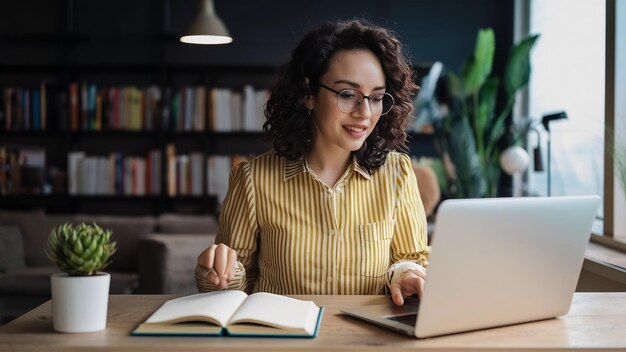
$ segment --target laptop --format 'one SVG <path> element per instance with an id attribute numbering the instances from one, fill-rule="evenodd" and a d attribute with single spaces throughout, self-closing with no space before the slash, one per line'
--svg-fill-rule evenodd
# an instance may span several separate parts
<path id="1" fill-rule="evenodd" d="M 446 200 L 439 206 L 432 241 L 432 251 L 429 259 L 428 276 L 421 299 L 407 299 L 404 306 L 398 307 L 391 302 L 383 305 L 357 307 L 341 310 L 345 314 L 420 338 L 468 331 L 558 317 L 568 312 L 578 280 L 592 226 L 600 201 L 599 196 L 574 196 L 570 197 L 507 198 Z"/>

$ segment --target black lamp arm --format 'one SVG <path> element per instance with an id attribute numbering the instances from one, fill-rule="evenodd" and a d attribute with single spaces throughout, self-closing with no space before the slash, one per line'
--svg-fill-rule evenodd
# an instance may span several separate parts
<path id="1" fill-rule="evenodd" d="M 542 118 L 542 123 L 547 132 L 548 130 L 549 132 L 549 125 L 550 121 L 562 119 L 567 119 L 567 115 L 565 111 L 560 111 L 558 112 L 544 115 Z"/>

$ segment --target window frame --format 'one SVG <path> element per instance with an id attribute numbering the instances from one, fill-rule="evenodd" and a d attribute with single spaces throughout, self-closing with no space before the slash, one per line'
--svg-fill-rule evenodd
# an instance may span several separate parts
<path id="1" fill-rule="evenodd" d="M 605 70 L 605 141 L 613 141 L 615 134 L 614 130 L 615 124 L 615 18 L 616 0 L 606 0 L 606 35 Z M 604 167 L 604 192 L 603 197 L 604 205 L 603 234 L 595 234 L 591 239 L 600 240 L 598 237 L 605 236 L 613 241 L 602 241 L 608 244 L 612 242 L 621 243 L 614 238 L 614 164 L 612 154 L 613 144 L 605 142 Z"/>
<path id="2" fill-rule="evenodd" d="M 606 6 L 605 87 L 605 124 L 604 135 L 605 141 L 616 141 L 615 128 L 615 76 L 616 54 L 616 19 L 618 15 L 616 9 L 616 0 L 606 0 Z M 613 248 L 626 253 L 626 241 L 617 240 L 614 233 L 614 217 L 615 205 L 614 193 L 615 189 L 614 180 L 614 163 L 612 155 L 613 144 L 604 142 L 604 149 L 603 201 L 604 211 L 604 217 L 597 222 L 592 230 L 591 241 Z M 529 34 L 530 22 L 530 0 L 515 0 L 514 7 L 514 42 L 518 42 L 522 38 Z M 517 122 L 527 116 L 529 111 L 529 93 L 527 87 L 519 95 L 513 110 L 513 120 Z M 524 179 L 516 185 L 514 181 L 513 189 L 521 189 L 527 180 L 525 174 Z"/>

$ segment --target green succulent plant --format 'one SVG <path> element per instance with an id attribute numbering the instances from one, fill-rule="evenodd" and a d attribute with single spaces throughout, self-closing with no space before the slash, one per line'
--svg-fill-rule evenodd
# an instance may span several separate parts
<path id="1" fill-rule="evenodd" d="M 64 272 L 72 276 L 88 276 L 95 275 L 98 271 L 103 269 L 110 264 L 109 259 L 116 250 L 116 242 L 111 241 L 111 230 L 104 229 L 94 223 L 90 225 L 82 223 L 74 226 L 70 223 L 66 223 L 52 230 L 49 236 L 46 251 L 48 258 L 60 268 Z"/>

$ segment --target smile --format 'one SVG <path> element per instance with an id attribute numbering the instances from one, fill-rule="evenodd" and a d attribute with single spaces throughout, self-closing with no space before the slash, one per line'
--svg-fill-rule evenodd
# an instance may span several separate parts
<path id="1" fill-rule="evenodd" d="M 348 126 L 342 126 L 349 131 L 358 133 L 361 132 L 365 131 L 367 128 L 363 126 L 354 126 L 350 125 Z"/>

